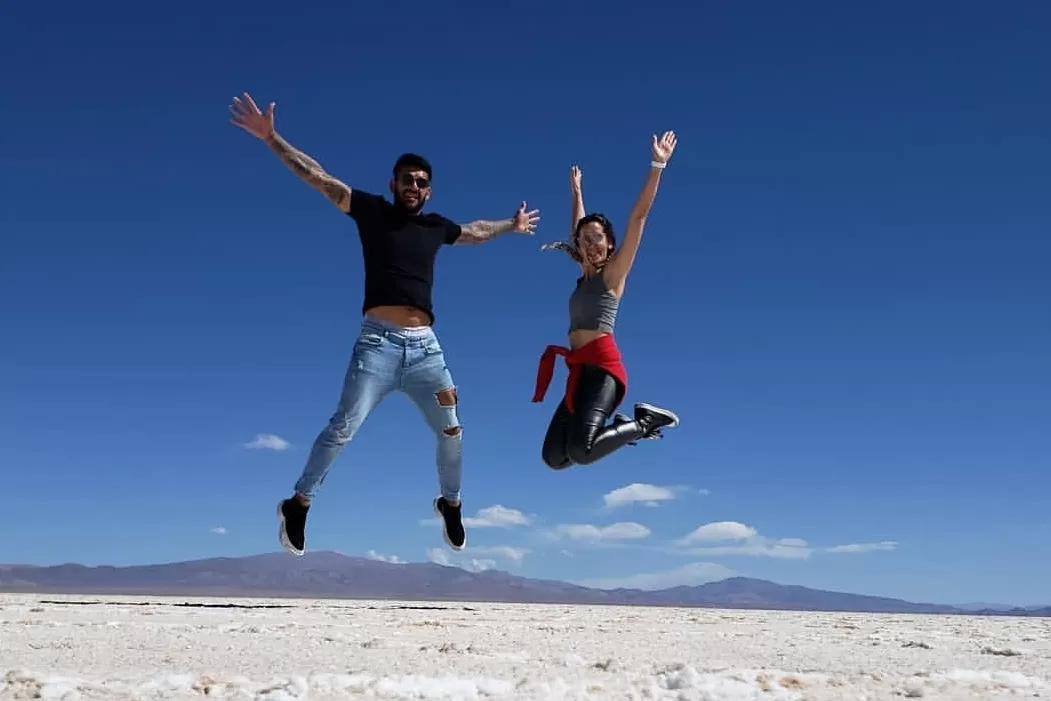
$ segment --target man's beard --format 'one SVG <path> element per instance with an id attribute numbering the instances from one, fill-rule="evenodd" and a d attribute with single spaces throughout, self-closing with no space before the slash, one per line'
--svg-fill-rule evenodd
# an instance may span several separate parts
<path id="1" fill-rule="evenodd" d="M 410 203 L 405 200 L 405 196 L 402 194 L 396 198 L 396 203 L 398 207 L 410 214 L 417 214 L 422 209 L 424 202 L 422 195 L 418 195 L 414 202 Z"/>

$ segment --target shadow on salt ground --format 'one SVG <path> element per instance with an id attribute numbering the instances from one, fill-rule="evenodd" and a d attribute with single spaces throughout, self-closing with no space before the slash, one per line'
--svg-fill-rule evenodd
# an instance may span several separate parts
<path id="1" fill-rule="evenodd" d="M 372 605 L 365 607 L 370 610 L 427 610 L 454 611 L 456 610 L 473 612 L 479 610 L 466 606 L 461 607 L 447 606 L 423 605 L 395 605 L 380 607 Z"/>
<path id="2" fill-rule="evenodd" d="M 119 606 L 166 607 L 226 609 L 289 609 L 298 607 L 288 604 L 248 604 L 226 603 L 178 602 L 122 601 L 77 601 L 55 600 L 39 600 L 38 604 L 80 606 Z M 330 607 L 336 609 L 356 609 L 379 610 L 464 611 L 473 612 L 478 610 L 468 606 L 405 605 L 380 606 L 370 605 L 365 607 L 355 606 L 342 606 Z"/>
<path id="3" fill-rule="evenodd" d="M 74 601 L 52 600 L 39 600 L 39 604 L 87 606 L 122 606 L 167 607 L 232 609 L 281 609 L 296 608 L 292 605 L 278 604 L 252 604 L 218 603 L 176 602 L 122 601 Z"/>

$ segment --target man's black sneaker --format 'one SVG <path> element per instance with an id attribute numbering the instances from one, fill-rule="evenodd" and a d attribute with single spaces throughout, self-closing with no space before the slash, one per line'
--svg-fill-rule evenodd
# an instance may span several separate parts
<path id="1" fill-rule="evenodd" d="M 634 405 L 636 420 L 646 428 L 645 438 L 661 437 L 661 428 L 673 428 L 679 424 L 679 417 L 669 410 L 660 408 L 649 404 L 639 402 Z"/>
<path id="2" fill-rule="evenodd" d="M 454 506 L 449 503 L 444 497 L 440 496 L 433 501 L 434 511 L 443 520 L 443 536 L 446 543 L 454 550 L 462 550 L 465 546 L 466 536 L 462 520 L 462 502 Z"/>
<path id="3" fill-rule="evenodd" d="M 278 507 L 279 531 L 279 541 L 286 550 L 296 556 L 302 556 L 305 551 L 305 523 L 309 506 L 305 506 L 295 497 L 281 501 Z"/>

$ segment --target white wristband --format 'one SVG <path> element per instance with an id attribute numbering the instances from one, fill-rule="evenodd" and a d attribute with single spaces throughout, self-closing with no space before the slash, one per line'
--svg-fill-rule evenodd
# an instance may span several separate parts
<path id="1" fill-rule="evenodd" d="M 665 168 L 667 164 L 665 163 L 658 162 L 654 160 L 651 160 L 651 167 L 659 169 L 663 169 Z"/>

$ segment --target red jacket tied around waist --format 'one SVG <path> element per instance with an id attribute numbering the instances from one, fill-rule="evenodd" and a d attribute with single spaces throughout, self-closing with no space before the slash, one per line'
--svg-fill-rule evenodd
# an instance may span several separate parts
<path id="1" fill-rule="evenodd" d="M 559 345 L 548 345 L 540 358 L 536 387 L 532 402 L 542 402 L 553 376 L 556 355 L 564 356 L 569 372 L 566 384 L 564 400 L 570 413 L 574 412 L 575 393 L 583 365 L 597 366 L 610 373 L 621 384 L 614 409 L 622 401 L 627 387 L 627 373 L 618 348 L 612 335 L 603 335 L 575 350 Z"/>

